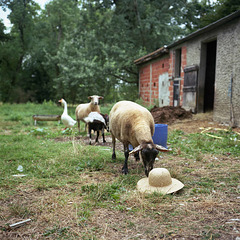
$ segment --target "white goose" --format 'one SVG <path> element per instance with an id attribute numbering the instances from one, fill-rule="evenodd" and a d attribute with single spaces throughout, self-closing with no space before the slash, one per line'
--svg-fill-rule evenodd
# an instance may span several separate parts
<path id="1" fill-rule="evenodd" d="M 61 116 L 61 120 L 66 127 L 64 130 L 67 128 L 71 128 L 75 125 L 77 121 L 76 121 L 73 119 L 68 115 L 67 106 L 67 102 L 63 99 L 59 100 L 59 102 L 61 102 L 64 106 L 64 110 L 62 115 Z"/>

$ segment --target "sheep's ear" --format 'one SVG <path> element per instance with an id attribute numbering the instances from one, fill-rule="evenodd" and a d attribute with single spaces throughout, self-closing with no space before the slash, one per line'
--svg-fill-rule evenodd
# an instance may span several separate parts
<path id="1" fill-rule="evenodd" d="M 92 99 L 92 96 L 88 96 L 88 99 Z"/>
<path id="2" fill-rule="evenodd" d="M 130 152 L 129 151 L 129 155 L 134 154 L 142 150 L 144 148 L 140 145 L 135 148 Z"/>
<path id="3" fill-rule="evenodd" d="M 105 97 L 99 96 L 99 99 L 103 99 Z"/>
<path id="4" fill-rule="evenodd" d="M 156 145 L 156 149 L 163 152 L 168 151 L 170 150 L 160 145 Z"/>

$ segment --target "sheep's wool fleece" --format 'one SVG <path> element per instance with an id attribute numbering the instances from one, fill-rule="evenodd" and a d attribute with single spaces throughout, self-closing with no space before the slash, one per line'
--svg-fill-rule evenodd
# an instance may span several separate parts
<path id="1" fill-rule="evenodd" d="M 136 103 L 129 101 L 120 101 L 114 105 L 110 113 L 109 119 L 110 119 L 109 125 L 110 127 L 110 131 L 116 138 L 122 142 L 130 142 L 134 147 L 138 146 L 141 140 L 147 142 L 152 142 L 152 136 L 154 132 L 154 121 L 152 116 L 150 112 L 145 108 Z"/>
<path id="2" fill-rule="evenodd" d="M 94 122 L 92 121 L 97 120 L 105 124 L 106 124 L 105 120 L 102 115 L 97 112 L 92 112 L 87 116 L 89 117 L 84 118 L 84 121 L 87 122 Z"/>

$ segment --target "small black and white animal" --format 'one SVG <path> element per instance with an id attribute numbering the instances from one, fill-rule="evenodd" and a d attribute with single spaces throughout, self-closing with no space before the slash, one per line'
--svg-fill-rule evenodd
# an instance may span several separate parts
<path id="1" fill-rule="evenodd" d="M 105 128 L 108 132 L 109 130 L 108 124 L 109 122 L 109 117 L 107 114 L 103 114 L 96 112 L 91 112 L 88 116 L 83 119 L 87 124 L 88 125 L 89 141 L 90 146 L 91 144 L 91 135 L 92 129 L 95 133 L 97 130 L 97 135 L 95 141 L 96 142 L 98 142 L 99 134 L 100 130 L 102 133 L 103 143 L 105 143 L 106 142 L 104 134 L 104 132 Z"/>

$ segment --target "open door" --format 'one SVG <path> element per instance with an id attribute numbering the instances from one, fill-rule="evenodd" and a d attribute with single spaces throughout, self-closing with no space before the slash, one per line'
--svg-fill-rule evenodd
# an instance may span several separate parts
<path id="1" fill-rule="evenodd" d="M 216 60 L 217 44 L 217 40 L 216 40 L 205 43 L 202 43 L 201 48 L 201 57 L 199 74 L 198 95 L 198 104 L 197 108 L 199 113 L 201 112 L 205 112 L 212 111 L 214 107 L 215 82 Z"/>
<path id="2" fill-rule="evenodd" d="M 212 42 L 207 43 L 207 51 L 206 68 L 205 79 L 204 98 L 204 112 L 212 111 L 214 106 L 214 98 L 215 80 L 216 60 L 216 49 L 217 43 L 216 41 L 212 41 Z"/>

